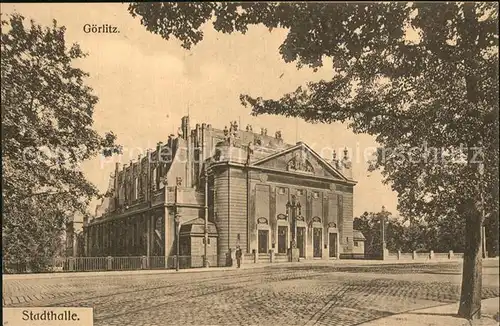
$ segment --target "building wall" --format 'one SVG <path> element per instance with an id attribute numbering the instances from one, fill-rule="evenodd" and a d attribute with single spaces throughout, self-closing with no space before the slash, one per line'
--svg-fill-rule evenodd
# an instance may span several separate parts
<path id="1" fill-rule="evenodd" d="M 259 183 L 254 180 L 250 180 L 250 204 L 249 206 L 250 210 L 248 220 L 248 227 L 249 247 L 247 252 L 251 253 L 253 250 L 257 251 L 258 245 L 257 238 L 259 224 L 257 223 L 259 218 L 264 218 L 270 221 L 271 211 L 271 196 L 272 190 L 271 185 L 267 184 Z"/>
<path id="2" fill-rule="evenodd" d="M 364 245 L 364 241 L 359 240 L 355 240 L 355 244 L 358 244 L 353 246 L 353 253 L 358 254 L 363 254 L 364 256 L 365 252 Z"/>
<path id="3" fill-rule="evenodd" d="M 258 224 L 258 219 L 264 217 L 269 221 L 269 228 L 270 236 L 268 248 L 278 252 L 278 238 L 277 234 L 278 226 L 288 226 L 287 247 L 291 239 L 292 225 L 290 220 L 285 221 L 276 219 L 279 214 L 286 214 L 286 203 L 290 200 L 292 195 L 296 195 L 296 201 L 301 203 L 302 211 L 305 221 L 299 226 L 306 227 L 306 242 L 305 249 L 306 258 L 313 258 L 313 227 L 321 228 L 321 258 L 329 259 L 329 233 L 336 233 L 338 238 L 337 253 L 344 253 L 353 252 L 353 230 L 352 189 L 342 189 L 338 192 L 337 187 L 322 183 L 308 183 L 298 179 L 288 179 L 275 175 L 253 171 L 250 174 L 250 190 L 248 228 L 249 246 L 247 253 L 258 249 L 258 229 L 264 229 L 264 225 Z M 317 221 L 319 217 L 320 222 L 313 223 L 313 219 Z M 312 187 L 306 185 L 317 185 Z"/>
<path id="4" fill-rule="evenodd" d="M 177 147 L 173 161 L 169 169 L 167 176 L 167 184 L 170 186 L 174 186 L 191 187 L 186 171 L 186 167 L 188 163 L 187 154 L 188 156 L 188 150 L 191 150 L 191 148 L 188 149 L 187 141 L 181 138 L 178 138 L 174 140 L 177 144 Z"/>
<path id="5" fill-rule="evenodd" d="M 214 182 L 213 186 L 215 191 L 214 200 L 216 206 L 214 211 L 215 217 L 214 219 L 219 233 L 218 246 L 218 252 L 219 266 L 225 266 L 226 262 L 226 255 L 229 251 L 230 246 L 229 231 L 230 222 L 229 217 L 229 168 L 223 168 L 223 169 L 214 171 Z"/>
<path id="6" fill-rule="evenodd" d="M 342 239 L 343 252 L 348 253 L 352 252 L 353 248 L 353 197 L 352 193 L 343 192 L 341 194 L 343 198 L 343 206 Z"/>
<path id="7" fill-rule="evenodd" d="M 201 236 L 197 237 L 191 237 L 191 267 L 203 267 L 204 245 L 204 237 Z M 218 244 L 217 237 L 210 237 L 207 246 L 207 254 L 209 266 L 213 267 L 218 265 L 217 256 Z"/>
<path id="8" fill-rule="evenodd" d="M 230 194 L 229 201 L 230 204 L 229 209 L 230 222 L 229 226 L 230 230 L 229 235 L 229 247 L 235 249 L 238 244 L 244 253 L 247 249 L 247 191 L 246 172 L 238 168 L 229 168 L 229 190 Z"/>

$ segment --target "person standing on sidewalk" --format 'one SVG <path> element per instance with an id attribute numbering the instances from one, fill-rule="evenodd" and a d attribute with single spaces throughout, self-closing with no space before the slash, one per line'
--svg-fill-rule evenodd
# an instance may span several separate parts
<path id="1" fill-rule="evenodd" d="M 242 252 L 240 247 L 238 246 L 237 245 L 236 252 L 237 268 L 240 268 L 241 264 L 242 256 Z"/>

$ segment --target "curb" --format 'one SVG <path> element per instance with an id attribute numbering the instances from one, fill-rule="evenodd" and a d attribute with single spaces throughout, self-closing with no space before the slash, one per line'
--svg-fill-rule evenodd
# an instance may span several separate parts
<path id="1" fill-rule="evenodd" d="M 45 273 L 21 274 L 3 274 L 3 281 L 16 280 L 53 278 L 80 277 L 113 276 L 145 275 L 162 274 L 204 273 L 207 272 L 219 272 L 268 268 L 283 268 L 301 266 L 305 267 L 310 266 L 323 266 L 327 267 L 346 266 L 384 265 L 405 264 L 436 264 L 463 261 L 461 259 L 445 260 L 392 260 L 379 261 L 369 260 L 344 260 L 322 261 L 324 260 L 312 261 L 272 263 L 256 263 L 242 264 L 242 268 L 232 267 L 214 267 L 204 268 L 182 269 L 178 271 L 171 269 L 143 270 L 113 271 L 67 272 Z"/>

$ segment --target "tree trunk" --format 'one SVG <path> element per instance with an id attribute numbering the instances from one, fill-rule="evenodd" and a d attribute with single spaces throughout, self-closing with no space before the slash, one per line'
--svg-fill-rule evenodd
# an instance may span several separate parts
<path id="1" fill-rule="evenodd" d="M 479 319 L 481 316 L 481 299 L 482 277 L 482 258 L 481 243 L 482 217 L 476 207 L 476 202 L 472 199 L 468 199 L 464 210 L 466 222 L 466 230 L 465 249 L 463 263 L 463 271 L 460 304 L 458 314 L 461 317 L 468 319 Z"/>
<path id="2" fill-rule="evenodd" d="M 476 162 L 472 162 L 478 144 L 482 144 L 482 135 L 472 134 L 468 146 L 468 166 L 471 170 L 471 174 L 481 178 L 476 186 L 471 187 L 472 191 L 466 191 L 464 201 L 459 210 L 461 217 L 465 219 L 466 223 L 465 246 L 460 304 L 458 312 L 458 315 L 469 320 L 481 318 L 482 262 L 482 228 L 483 220 L 480 207 L 480 201 L 477 200 L 482 194 L 483 189 L 479 164 Z M 478 28 L 474 2 L 468 2 L 463 4 L 464 21 L 467 28 L 461 31 L 463 40 L 461 45 L 464 50 L 465 55 L 464 59 L 467 70 L 465 78 L 467 97 L 472 113 L 478 113 L 478 95 L 477 60 L 479 53 L 476 41 Z"/>

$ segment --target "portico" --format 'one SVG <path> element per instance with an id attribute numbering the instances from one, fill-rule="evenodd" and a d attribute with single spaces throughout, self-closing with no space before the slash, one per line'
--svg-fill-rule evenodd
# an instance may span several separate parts
<path id="1" fill-rule="evenodd" d="M 265 160 L 247 166 L 238 173 L 236 165 L 231 169 L 233 178 L 241 176 L 247 184 L 246 198 L 248 206 L 247 218 L 248 240 L 246 252 L 250 253 L 254 251 L 260 254 L 266 254 L 272 251 L 275 255 L 291 255 L 295 249 L 297 259 L 338 259 L 341 253 L 348 253 L 352 247 L 349 243 L 353 241 L 352 216 L 353 188 L 355 182 L 346 178 L 329 164 L 325 162 L 303 143 L 299 143 L 295 146 L 287 149 Z M 293 162 L 299 159 L 301 163 Z"/>

